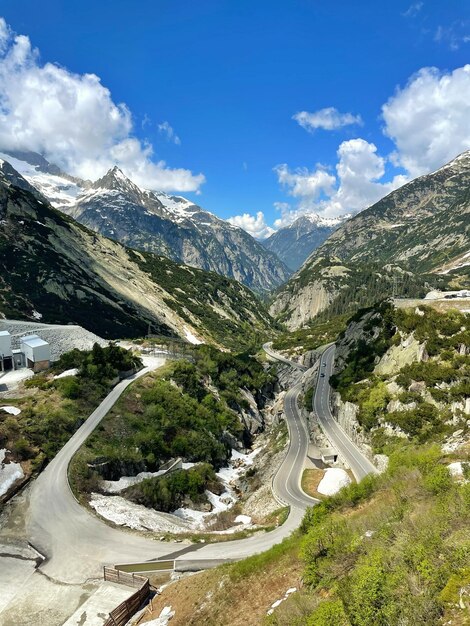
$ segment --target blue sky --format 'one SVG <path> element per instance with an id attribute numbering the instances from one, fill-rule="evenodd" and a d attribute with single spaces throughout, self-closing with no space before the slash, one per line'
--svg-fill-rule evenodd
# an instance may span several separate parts
<path id="1" fill-rule="evenodd" d="M 328 216 L 363 208 L 411 177 L 432 170 L 470 146 L 470 67 L 470 11 L 468 1 L 385 1 L 233 0 L 193 1 L 109 0 L 72 2 L 53 0 L 3 0 L 1 10 L 6 25 L 0 40 L 0 148 L 32 147 L 79 174 L 96 175 L 115 161 L 140 184 L 179 191 L 223 218 L 230 217 L 256 235 L 267 235 L 271 226 L 286 224 L 301 212 L 316 211 Z M 85 78 L 86 74 L 95 74 L 100 80 Z"/>

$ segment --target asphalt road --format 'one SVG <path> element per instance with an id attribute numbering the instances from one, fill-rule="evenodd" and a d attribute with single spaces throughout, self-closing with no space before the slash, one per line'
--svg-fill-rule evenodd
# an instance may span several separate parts
<path id="1" fill-rule="evenodd" d="M 113 406 L 127 386 L 140 377 L 164 363 L 164 359 L 156 360 L 154 365 L 144 369 L 134 376 L 119 383 L 89 417 L 35 481 L 32 486 L 27 519 L 27 538 L 47 559 L 41 570 L 54 579 L 70 583 L 81 582 L 100 573 L 102 565 L 135 560 L 147 560 L 161 557 L 181 546 L 177 544 L 162 543 L 146 539 L 118 529 L 111 528 L 81 506 L 75 499 L 69 487 L 67 476 L 67 468 L 74 454 Z"/>
<path id="2" fill-rule="evenodd" d="M 283 356 L 275 352 L 272 348 L 272 342 L 268 342 L 263 345 L 263 350 L 273 359 L 287 364 L 301 371 L 307 371 L 307 367 L 297 362 L 290 360 Z"/>
<path id="3" fill-rule="evenodd" d="M 333 369 L 334 361 L 335 346 L 333 345 L 326 349 L 322 356 L 318 376 L 316 391 L 313 398 L 313 410 L 318 419 L 320 426 L 331 443 L 341 455 L 344 460 L 350 467 L 355 477 L 358 481 L 372 473 L 377 473 L 377 469 L 365 456 L 360 450 L 348 437 L 333 417 L 331 412 L 330 397 L 331 388 L 329 381 Z"/>
<path id="4" fill-rule="evenodd" d="M 155 541 L 109 526 L 78 504 L 70 489 L 67 478 L 67 468 L 74 454 L 109 411 L 129 384 L 164 363 L 162 358 L 131 378 L 120 382 L 61 450 L 32 486 L 27 522 L 28 540 L 48 558 L 40 569 L 51 578 L 67 582 L 81 582 L 98 574 L 103 564 L 146 561 L 165 557 L 181 551 L 181 544 Z M 195 546 L 191 551 L 177 557 L 181 560 L 193 559 L 237 559 L 266 550 L 290 534 L 300 523 L 306 508 L 318 502 L 301 491 L 300 482 L 309 443 L 307 428 L 301 416 L 298 404 L 301 387 L 297 383 L 285 395 L 284 407 L 289 434 L 289 446 L 285 458 L 273 480 L 273 490 L 280 503 L 290 506 L 290 515 L 283 525 L 272 532 L 253 536 L 246 539 L 223 543 Z M 319 369 L 326 377 L 319 377 L 314 400 L 314 408 L 321 426 L 334 445 L 340 451 L 358 479 L 376 470 L 346 436 L 331 416 L 329 401 L 329 378 L 333 365 L 334 345 L 326 350 L 323 359 L 328 365 Z M 278 357 L 271 349 L 271 356 Z"/>
<path id="5" fill-rule="evenodd" d="M 53 579 L 76 584 L 100 573 L 103 564 L 146 561 L 161 558 L 181 552 L 181 544 L 169 542 L 159 542 L 110 527 L 77 503 L 70 489 L 67 478 L 67 469 L 72 457 L 112 407 L 128 385 L 164 362 L 163 358 L 131 378 L 120 382 L 105 399 L 61 450 L 32 486 L 27 521 L 28 539 L 47 559 L 40 569 Z M 313 505 L 317 501 L 302 492 L 300 482 L 309 441 L 306 426 L 301 419 L 297 405 L 300 387 L 295 385 L 285 396 L 285 410 L 290 439 L 287 454 L 273 481 L 273 489 L 279 501 L 291 507 L 289 519 L 280 527 L 271 532 L 223 544 L 197 545 L 187 554 L 180 554 L 179 560 L 198 559 L 236 559 L 266 550 L 286 537 L 299 525 L 307 506 Z"/>

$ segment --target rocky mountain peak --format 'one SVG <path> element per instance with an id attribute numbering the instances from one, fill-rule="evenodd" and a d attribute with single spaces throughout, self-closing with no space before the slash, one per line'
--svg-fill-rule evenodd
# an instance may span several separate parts
<path id="1" fill-rule="evenodd" d="M 126 193 L 142 194 L 142 192 L 140 188 L 127 177 L 117 165 L 114 165 L 105 175 L 94 182 L 91 189 L 103 189 L 113 191 L 120 191 Z"/>

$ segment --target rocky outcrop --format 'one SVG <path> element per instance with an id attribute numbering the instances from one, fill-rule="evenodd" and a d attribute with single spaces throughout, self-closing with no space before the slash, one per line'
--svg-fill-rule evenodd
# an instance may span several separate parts
<path id="1" fill-rule="evenodd" d="M 364 433 L 362 428 L 357 419 L 359 407 L 353 403 L 349 402 L 343 402 L 339 393 L 332 393 L 332 410 L 334 417 L 340 426 L 351 440 L 355 443 L 368 458 L 373 462 L 374 458 L 371 446 L 369 444 L 368 438 Z"/>
<path id="2" fill-rule="evenodd" d="M 289 330 L 294 330 L 302 326 L 309 320 L 328 307 L 331 303 L 336 295 L 336 291 L 330 292 L 321 281 L 315 281 L 307 285 L 303 285 L 298 281 L 296 282 L 293 278 L 286 286 L 277 293 L 273 302 L 270 307 L 270 313 L 273 317 L 286 316 L 285 323 Z"/>
<path id="3" fill-rule="evenodd" d="M 424 344 L 421 344 L 411 335 L 403 337 L 399 345 L 392 345 L 381 358 L 378 364 L 375 366 L 374 373 L 378 375 L 392 375 L 396 373 L 405 366 L 414 362 L 427 361 L 429 358 Z"/>

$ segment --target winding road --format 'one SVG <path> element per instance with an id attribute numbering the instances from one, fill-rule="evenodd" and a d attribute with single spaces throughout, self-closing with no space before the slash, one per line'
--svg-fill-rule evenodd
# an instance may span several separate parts
<path id="1" fill-rule="evenodd" d="M 285 457 L 273 480 L 273 490 L 279 502 L 290 507 L 290 514 L 285 523 L 271 532 L 260 534 L 241 540 L 215 544 L 195 544 L 190 550 L 175 542 L 162 542 L 150 539 L 107 525 L 77 502 L 72 494 L 68 481 L 67 470 L 72 457 L 116 402 L 126 388 L 137 379 L 162 365 L 165 359 L 155 359 L 154 363 L 130 378 L 120 382 L 109 394 L 33 483 L 31 489 L 27 514 L 27 540 L 48 558 L 41 566 L 41 571 L 52 579 L 71 584 L 77 584 L 100 574 L 103 564 L 145 561 L 177 557 L 179 561 L 223 559 L 227 560 L 238 559 L 266 550 L 286 537 L 300 524 L 306 508 L 318 502 L 301 491 L 300 482 L 309 441 L 306 425 L 301 418 L 297 405 L 301 389 L 297 384 L 287 392 L 285 399 L 285 411 L 289 434 L 289 446 Z"/>
<path id="2" fill-rule="evenodd" d="M 351 469 L 357 481 L 359 481 L 369 474 L 376 473 L 377 469 L 360 450 L 349 438 L 334 418 L 331 411 L 330 395 L 331 391 L 329 380 L 333 370 L 334 362 L 335 345 L 333 344 L 324 351 L 321 358 L 321 365 L 319 369 L 317 384 L 312 404 L 313 410 L 325 435 L 336 450 Z"/>
<path id="3" fill-rule="evenodd" d="M 103 565 L 127 562 L 138 562 L 169 558 L 178 560 L 181 565 L 208 560 L 237 560 L 266 550 L 281 541 L 299 526 L 307 507 L 319 502 L 302 492 L 300 483 L 309 444 L 308 431 L 298 406 L 301 389 L 300 382 L 295 383 L 285 395 L 284 408 L 289 434 L 289 445 L 284 459 L 273 479 L 273 493 L 279 502 L 290 507 L 290 513 L 285 523 L 271 532 L 257 534 L 245 539 L 221 543 L 183 547 L 181 543 L 156 541 L 107 525 L 76 501 L 68 484 L 67 470 L 72 457 L 109 411 L 127 387 L 138 378 L 164 364 L 164 358 L 155 360 L 136 375 L 119 383 L 102 402 L 31 486 L 26 511 L 26 539 L 45 555 L 46 559 L 28 583 L 29 593 L 40 580 L 36 577 L 41 574 L 57 585 L 86 585 L 87 580 L 100 576 Z M 333 365 L 334 347 L 327 349 L 324 354 L 325 367 L 319 366 L 325 377 L 319 376 L 314 401 L 314 407 L 321 425 L 327 435 L 345 458 L 358 478 L 374 470 L 334 422 L 329 407 L 330 390 L 328 381 Z M 277 355 L 268 344 L 265 348 L 269 356 L 296 368 L 300 374 L 308 368 Z M 48 597 L 41 597 L 33 610 L 47 611 Z"/>

